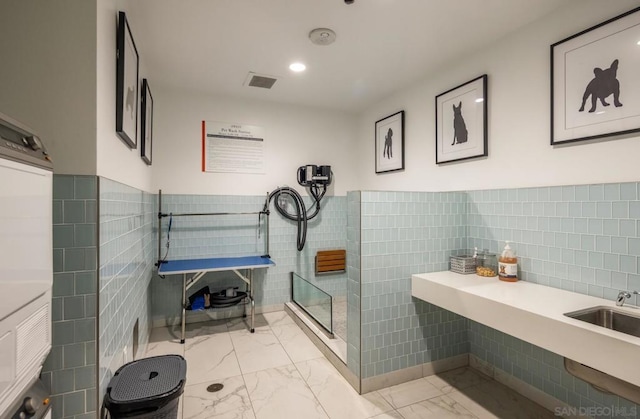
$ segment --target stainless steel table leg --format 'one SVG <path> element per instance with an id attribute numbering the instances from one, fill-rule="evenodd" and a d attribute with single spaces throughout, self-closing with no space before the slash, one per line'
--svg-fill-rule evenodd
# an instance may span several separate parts
<path id="1" fill-rule="evenodd" d="M 246 280 L 245 283 L 245 290 L 246 294 L 245 298 L 243 302 L 243 319 L 246 319 L 247 317 L 247 307 L 249 299 L 250 291 L 249 283 Z"/>
<path id="2" fill-rule="evenodd" d="M 186 312 L 186 307 L 187 303 L 186 294 L 186 274 L 187 276 L 186 272 L 183 276 L 182 298 L 181 325 L 181 339 L 180 343 L 183 344 L 185 343 L 185 334 Z"/>
<path id="3" fill-rule="evenodd" d="M 249 269 L 248 275 L 249 283 L 249 296 L 251 304 L 251 325 L 250 332 L 253 333 L 255 332 L 254 324 L 255 308 L 255 302 L 253 296 L 253 269 Z"/>

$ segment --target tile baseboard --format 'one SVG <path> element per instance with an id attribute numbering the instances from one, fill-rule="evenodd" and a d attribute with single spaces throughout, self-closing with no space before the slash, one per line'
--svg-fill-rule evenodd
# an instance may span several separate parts
<path id="1" fill-rule="evenodd" d="M 469 360 L 468 353 L 423 364 L 368 378 L 362 380 L 361 394 L 400 384 L 417 379 L 469 365 Z"/>

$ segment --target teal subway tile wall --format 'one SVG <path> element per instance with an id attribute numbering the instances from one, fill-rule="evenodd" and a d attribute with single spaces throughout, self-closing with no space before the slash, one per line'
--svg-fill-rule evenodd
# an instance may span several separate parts
<path id="1" fill-rule="evenodd" d="M 640 183 L 624 183 L 490 190 L 468 192 L 468 246 L 500 253 L 505 240 L 511 240 L 519 258 L 519 275 L 523 280 L 612 300 L 616 297 L 620 290 L 640 290 Z M 602 393 L 564 371 L 561 357 L 482 325 L 470 322 L 471 354 L 547 393 L 572 406 L 585 409 L 596 407 L 608 408 L 619 406 L 616 414 L 605 417 L 637 417 L 629 412 L 640 412 L 640 407 L 620 398 Z M 635 295 L 628 303 L 638 304 Z"/>
<path id="2" fill-rule="evenodd" d="M 361 194 L 361 358 L 361 378 L 365 379 L 429 362 L 468 353 L 467 319 L 411 297 L 411 274 L 447 270 L 449 256 L 466 247 L 466 195 L 461 192 L 431 193 L 423 192 L 363 192 Z"/>
<path id="3" fill-rule="evenodd" d="M 347 285 L 347 366 L 352 373 L 357 377 L 361 377 L 361 203 L 362 195 L 360 191 L 354 191 L 347 194 Z"/>
<path id="4" fill-rule="evenodd" d="M 345 197 L 326 197 L 319 218 L 310 222 L 304 252 L 295 250 L 296 225 L 280 217 L 271 204 L 270 229 L 270 253 L 277 266 L 256 274 L 256 299 L 259 310 L 278 310 L 290 297 L 290 271 L 296 272 L 333 296 L 347 296 L 347 366 L 363 380 L 424 363 L 467 353 L 575 407 L 610 406 L 638 408 L 622 399 L 608 397 L 565 373 L 559 363 L 559 356 L 410 297 L 410 275 L 416 273 L 447 270 L 449 256 L 475 247 L 500 252 L 504 240 L 511 240 L 520 258 L 520 275 L 523 280 L 611 299 L 622 289 L 640 289 L 640 185 L 636 183 L 432 193 L 424 192 L 351 192 Z M 94 412 L 112 372 L 131 356 L 133 323 L 138 319 L 140 348 L 146 343 L 151 318 L 174 324 L 179 320 L 181 277 L 154 278 L 148 288 L 158 250 L 154 230 L 157 220 L 157 197 L 100 177 L 100 197 L 97 193 L 97 178 L 89 176 L 54 176 L 54 251 L 53 348 L 42 375 L 53 388 L 54 417 L 81 417 Z M 247 220 L 235 216 L 225 219 L 173 218 L 169 256 L 173 259 L 223 255 L 264 254 L 264 225 L 259 232 L 257 215 Z M 263 207 L 264 197 L 164 195 L 162 212 L 257 212 Z M 315 276 L 312 265 L 316 250 L 347 248 L 347 274 Z M 210 275 L 204 283 L 215 287 L 242 286 L 242 282 L 229 273 Z M 99 355 L 96 360 L 96 311 L 99 306 Z M 162 255 L 165 253 L 167 219 L 163 219 Z M 100 246 L 95 241 L 99 220 Z"/>
<path id="5" fill-rule="evenodd" d="M 149 286 L 152 274 L 154 259 L 154 236 L 153 232 L 154 210 L 153 195 L 105 178 L 99 178 L 99 253 L 100 259 L 99 276 L 99 392 L 101 401 L 113 373 L 126 362 L 133 360 L 133 349 L 138 348 L 137 358 L 144 354 L 151 326 L 150 313 L 150 295 Z M 138 322 L 138 341 L 134 342 L 134 324 Z"/>
<path id="6" fill-rule="evenodd" d="M 594 417 L 603 418 L 617 418 L 624 419 L 637 418 L 640 413 L 640 406 L 615 395 L 601 392 L 585 382 L 567 373 L 564 367 L 564 359 L 559 355 L 486 326 L 473 321 L 469 321 L 470 353 L 477 358 L 490 364 L 497 370 L 495 375 L 504 374 L 512 376 L 550 395 L 572 407 L 579 408 L 578 412 L 585 412 L 579 416 L 587 416 L 588 412 L 599 413 Z"/>
<path id="7" fill-rule="evenodd" d="M 486 248 L 495 252 L 501 252 L 505 240 L 512 240 L 514 248 L 520 256 L 519 271 L 523 280 L 607 299 L 614 299 L 620 290 L 640 289 L 640 202 L 638 198 L 639 183 L 622 183 L 618 184 L 605 184 L 477 191 L 469 192 L 468 214 L 469 220 L 468 231 L 469 247 Z M 630 302 L 636 304 L 635 295 Z"/>
<path id="8" fill-rule="evenodd" d="M 325 197 L 322 201 L 320 214 L 308 222 L 307 241 L 302 253 L 296 250 L 297 223 L 284 219 L 270 204 L 269 229 L 269 254 L 277 265 L 268 269 L 259 269 L 254 271 L 254 294 L 258 311 L 281 310 L 284 303 L 291 299 L 290 272 L 294 272 L 332 296 L 346 296 L 346 273 L 316 276 L 314 269 L 314 254 L 319 250 L 346 248 L 346 197 Z M 243 215 L 183 217 L 173 217 L 171 221 L 170 246 L 167 258 L 176 260 L 204 257 L 262 255 L 266 253 L 266 229 L 264 216 L 259 223 L 257 214 Z M 172 213 L 246 212 L 253 213 L 263 210 L 265 196 L 177 195 L 163 195 L 161 212 Z M 178 275 L 161 278 L 155 275 L 152 284 L 154 324 L 175 324 L 180 318 L 180 302 L 182 278 Z M 244 283 L 231 272 L 214 272 L 206 275 L 195 288 L 209 286 L 212 292 L 235 286 L 243 289 Z M 241 314 L 242 307 L 233 307 L 228 309 L 210 311 L 206 314 L 217 319 Z M 169 216 L 162 220 L 162 236 L 161 257 L 165 258 Z M 311 200 L 305 199 L 306 206 L 311 207 Z M 154 250 L 157 259 L 156 244 Z"/>
<path id="9" fill-rule="evenodd" d="M 54 268 L 52 310 L 52 348 L 43 368 L 42 378 L 51 390 L 52 414 L 54 418 L 73 418 L 96 417 L 96 321 L 97 299 L 97 177 L 90 176 L 53 175 L 53 238 Z"/>

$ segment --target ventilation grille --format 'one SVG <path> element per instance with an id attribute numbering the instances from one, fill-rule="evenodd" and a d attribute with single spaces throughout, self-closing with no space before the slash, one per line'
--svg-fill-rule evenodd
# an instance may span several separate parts
<path id="1" fill-rule="evenodd" d="M 49 307 L 48 303 L 21 323 L 16 329 L 16 341 L 17 375 L 23 373 L 38 357 L 44 348 L 48 347 L 50 329 L 48 327 L 50 323 L 49 312 Z"/>
<path id="2" fill-rule="evenodd" d="M 259 75 L 255 73 L 250 72 L 248 75 L 246 80 L 244 84 L 251 87 L 256 87 L 268 89 L 271 89 L 275 83 L 276 83 L 277 79 L 273 77 L 264 75 Z"/>
<path id="3" fill-rule="evenodd" d="M 3 354 L 0 357 L 0 394 L 5 394 L 5 390 L 11 383 L 15 376 L 15 355 L 13 354 L 14 346 L 14 336 L 11 330 L 0 337 L 0 354 Z"/>

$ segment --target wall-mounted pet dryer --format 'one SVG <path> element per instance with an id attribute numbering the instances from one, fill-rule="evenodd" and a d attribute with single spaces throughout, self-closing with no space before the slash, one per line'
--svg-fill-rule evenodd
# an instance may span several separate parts
<path id="1" fill-rule="evenodd" d="M 297 175 L 297 181 L 302 186 L 308 187 L 314 185 L 327 186 L 331 184 L 332 178 L 331 166 L 325 165 L 320 166 L 312 165 L 306 165 L 298 168 Z"/>
<path id="2" fill-rule="evenodd" d="M 297 175 L 297 180 L 300 185 L 309 188 L 309 193 L 313 199 L 310 208 L 306 208 L 303 199 L 295 189 L 286 186 L 277 188 L 267 195 L 263 211 L 264 213 L 269 214 L 269 203 L 275 198 L 275 208 L 284 218 L 296 222 L 298 226 L 297 241 L 297 247 L 298 251 L 302 251 L 306 242 L 307 222 L 317 216 L 320 210 L 320 203 L 332 181 L 332 175 L 331 166 L 304 165 L 298 168 Z M 289 208 L 295 209 L 295 213 L 289 213 Z"/>

